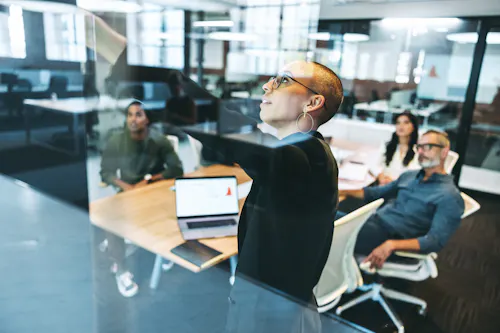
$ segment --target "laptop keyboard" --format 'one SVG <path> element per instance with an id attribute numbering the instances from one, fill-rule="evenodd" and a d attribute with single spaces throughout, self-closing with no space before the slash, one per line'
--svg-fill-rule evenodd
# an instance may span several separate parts
<path id="1" fill-rule="evenodd" d="M 227 226 L 236 225 L 236 223 L 235 219 L 220 219 L 216 220 L 203 221 L 195 222 L 187 222 L 187 225 L 189 229 L 207 228 L 216 227 Z"/>

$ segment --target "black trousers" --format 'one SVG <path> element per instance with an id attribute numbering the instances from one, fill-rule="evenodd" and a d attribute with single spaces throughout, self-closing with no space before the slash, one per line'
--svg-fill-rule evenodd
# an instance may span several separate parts
<path id="1" fill-rule="evenodd" d="M 365 223 L 361 229 L 358 235 L 357 240 L 355 247 L 354 253 L 361 255 L 369 255 L 374 249 L 382 244 L 386 241 L 390 239 L 400 239 L 400 237 L 395 234 L 384 227 L 376 215 L 372 215 Z"/>

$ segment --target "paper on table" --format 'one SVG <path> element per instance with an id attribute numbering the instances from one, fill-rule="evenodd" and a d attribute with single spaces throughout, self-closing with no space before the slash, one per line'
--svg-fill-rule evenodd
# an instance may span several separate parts
<path id="1" fill-rule="evenodd" d="M 343 160 L 355 154 L 357 152 L 350 150 L 344 149 L 332 146 L 330 146 L 332 153 L 339 164 L 342 160 Z"/>
<path id="2" fill-rule="evenodd" d="M 242 199 L 247 197 L 251 189 L 251 188 L 253 181 L 248 181 L 244 183 L 238 185 L 238 199 Z"/>
<path id="3" fill-rule="evenodd" d="M 343 164 L 342 165 L 339 170 L 339 179 L 342 179 L 356 181 L 361 181 L 365 180 L 368 173 L 368 168 L 367 166 L 363 164 L 353 163 L 348 162 Z"/>

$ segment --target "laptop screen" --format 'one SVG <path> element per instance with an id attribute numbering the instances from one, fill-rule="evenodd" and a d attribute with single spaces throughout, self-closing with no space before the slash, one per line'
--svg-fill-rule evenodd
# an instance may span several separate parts
<path id="1" fill-rule="evenodd" d="M 235 177 L 218 177 L 214 178 L 187 178 L 177 179 L 175 183 L 176 203 L 176 209 L 177 217 L 181 218 L 206 216 L 227 215 L 234 215 L 239 213 L 238 197 L 237 190 L 237 182 Z"/>

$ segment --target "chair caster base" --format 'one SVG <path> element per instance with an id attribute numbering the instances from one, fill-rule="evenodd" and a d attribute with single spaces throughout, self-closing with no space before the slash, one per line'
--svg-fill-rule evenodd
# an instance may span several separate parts
<path id="1" fill-rule="evenodd" d="M 427 314 L 427 308 L 423 307 L 418 310 L 419 315 L 424 316 L 424 318 Z"/>

